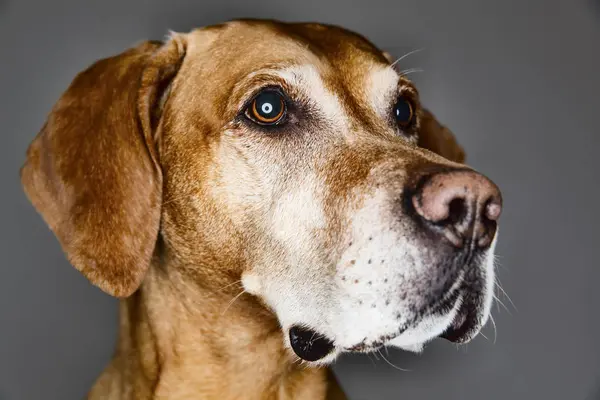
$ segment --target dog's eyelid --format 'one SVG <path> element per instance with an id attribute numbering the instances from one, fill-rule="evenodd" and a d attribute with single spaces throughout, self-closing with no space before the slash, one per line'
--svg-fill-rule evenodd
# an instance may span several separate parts
<path id="1" fill-rule="evenodd" d="M 283 91 L 287 91 L 290 89 L 288 84 L 284 78 L 278 74 L 276 70 L 260 70 L 262 71 L 257 71 L 247 76 L 235 84 L 231 93 L 231 98 L 235 100 L 233 102 L 238 109 L 242 107 L 245 104 L 263 88 L 270 86 L 282 88 Z"/>
<path id="2" fill-rule="evenodd" d="M 417 90 L 411 85 L 402 84 L 400 81 L 399 83 L 398 89 L 390 108 L 389 114 L 393 124 L 401 135 L 413 141 L 417 139 L 420 122 L 420 116 L 422 112 Z M 403 126 L 397 122 L 394 113 L 394 111 L 400 99 L 407 102 L 410 108 L 410 120 Z"/>
<path id="3" fill-rule="evenodd" d="M 400 81 L 398 82 L 397 91 L 397 96 L 404 96 L 412 100 L 416 100 L 419 96 L 418 91 L 412 84 L 406 82 Z"/>

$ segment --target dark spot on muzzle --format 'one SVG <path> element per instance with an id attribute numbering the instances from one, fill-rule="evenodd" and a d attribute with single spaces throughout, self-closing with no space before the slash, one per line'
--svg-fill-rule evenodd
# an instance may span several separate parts
<path id="1" fill-rule="evenodd" d="M 324 336 L 313 330 L 302 326 L 293 326 L 289 332 L 290 343 L 297 356 L 307 361 L 316 361 L 328 355 L 334 347 L 332 342 Z"/>

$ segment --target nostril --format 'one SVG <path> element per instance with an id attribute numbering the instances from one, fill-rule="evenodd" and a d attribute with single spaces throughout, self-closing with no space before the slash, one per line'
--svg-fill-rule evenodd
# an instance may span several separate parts
<path id="1" fill-rule="evenodd" d="M 448 209 L 448 218 L 443 222 L 446 224 L 453 224 L 451 225 L 457 224 L 462 221 L 466 217 L 468 212 L 466 203 L 465 199 L 461 198 L 456 198 L 449 202 Z"/>
<path id="2" fill-rule="evenodd" d="M 496 231 L 497 222 L 502 211 L 502 197 L 499 190 L 495 184 L 484 176 L 474 171 L 459 170 L 439 172 L 421 179 L 412 195 L 412 208 L 421 219 L 430 222 L 423 227 L 433 233 L 440 233 L 455 246 L 460 248 L 471 242 L 475 243 L 480 247 L 484 247 L 490 244 Z"/>
<path id="3" fill-rule="evenodd" d="M 502 207 L 498 199 L 494 198 L 490 198 L 486 204 L 485 209 L 485 216 L 488 220 L 492 221 L 496 221 L 499 219 L 502 209 Z"/>

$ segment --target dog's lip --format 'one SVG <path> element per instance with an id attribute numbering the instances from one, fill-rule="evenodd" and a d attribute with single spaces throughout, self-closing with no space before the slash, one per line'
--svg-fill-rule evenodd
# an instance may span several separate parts
<path id="1" fill-rule="evenodd" d="M 382 345 L 357 345 L 350 348 L 343 349 L 344 352 L 359 353 L 372 353 L 377 351 L 386 345 L 384 344 L 380 344 Z"/>
<path id="2" fill-rule="evenodd" d="M 365 338 L 360 342 L 354 345 L 337 349 L 342 352 L 356 352 L 365 353 L 374 352 L 385 346 L 421 321 L 423 317 L 439 314 L 443 310 L 448 310 L 453 308 L 459 303 L 460 305 L 453 320 L 450 325 L 443 333 L 437 336 L 455 343 L 465 343 L 470 341 L 478 331 L 480 319 L 478 318 L 479 310 L 475 297 L 467 295 L 471 290 L 462 283 L 462 277 L 457 280 L 458 284 L 454 286 L 437 302 L 428 307 L 426 311 L 420 317 L 406 323 L 393 332 L 382 335 L 375 340 L 368 340 Z"/>
<path id="3" fill-rule="evenodd" d="M 344 348 L 343 351 L 354 352 L 370 352 L 375 351 L 385 346 L 409 329 L 410 327 L 415 326 L 426 316 L 437 314 L 443 309 L 451 309 L 462 297 L 462 292 L 459 287 L 456 287 L 451 290 L 439 301 L 428 307 L 428 308 L 420 317 L 405 323 L 405 324 L 395 331 L 391 333 L 382 335 L 377 339 L 367 343 L 367 337 L 355 345 Z"/>
<path id="4" fill-rule="evenodd" d="M 388 343 L 403 333 L 407 329 L 400 329 L 392 334 L 384 335 L 380 336 L 377 340 L 373 341 L 368 344 L 366 338 L 362 341 L 352 346 L 344 348 L 343 351 L 352 352 L 363 352 L 361 353 L 373 352 L 383 347 Z"/>
<path id="5" fill-rule="evenodd" d="M 449 327 L 439 336 L 453 343 L 465 343 L 471 340 L 474 335 L 477 331 L 479 326 L 476 307 L 470 304 L 465 304 L 461 306 Z"/>

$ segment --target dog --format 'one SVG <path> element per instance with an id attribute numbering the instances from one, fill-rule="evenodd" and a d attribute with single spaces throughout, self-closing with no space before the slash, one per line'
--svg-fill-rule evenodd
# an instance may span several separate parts
<path id="1" fill-rule="evenodd" d="M 394 68 L 394 60 L 362 36 L 336 26 L 313 23 L 283 23 L 266 20 L 237 20 L 184 33 L 171 33 L 164 42 L 149 41 L 93 65 L 78 75 L 56 104 L 40 132 L 29 146 L 20 177 L 27 196 L 56 236 L 70 263 L 106 293 L 120 298 L 120 332 L 115 356 L 89 392 L 90 399 L 321 399 L 346 398 L 328 366 L 342 352 L 370 352 L 389 345 L 416 352 L 438 336 L 460 344 L 471 340 L 488 320 L 493 296 L 494 269 L 493 257 L 502 205 L 501 191 L 491 180 L 464 164 L 465 153 L 453 134 L 420 103 L 416 87 Z"/>

